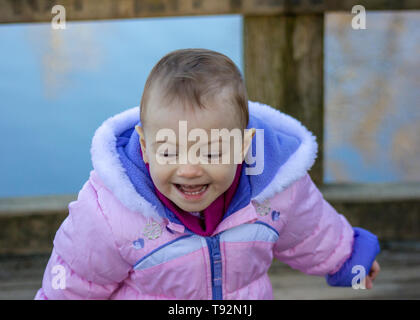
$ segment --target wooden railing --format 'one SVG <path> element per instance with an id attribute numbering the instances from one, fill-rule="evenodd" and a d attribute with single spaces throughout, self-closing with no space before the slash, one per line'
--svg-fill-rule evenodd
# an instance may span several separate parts
<path id="1" fill-rule="evenodd" d="M 0 0 L 0 23 L 50 22 L 53 16 L 50 9 L 58 3 L 66 8 L 66 21 L 204 15 L 241 14 L 244 18 L 244 75 L 250 100 L 266 103 L 298 119 L 316 135 L 319 146 L 318 158 L 310 173 L 317 185 L 326 192 L 326 198 L 354 224 L 368 228 L 384 239 L 404 239 L 409 240 L 420 239 L 420 184 L 356 185 L 349 186 L 333 184 L 323 185 L 324 94 L 324 21 L 326 13 L 336 11 L 351 12 L 353 5 L 363 5 L 366 10 L 420 10 L 420 0 L 243 0 L 63 0 L 59 1 L 39 0 Z M 3 209 L 0 209 L 0 219 L 11 216 L 7 207 L 8 199 L 3 199 Z M 391 196 L 398 191 L 398 197 Z M 61 213 L 65 212 L 67 207 L 63 207 Z"/>
<path id="2" fill-rule="evenodd" d="M 52 18 L 51 10 L 53 6 L 59 4 L 65 7 L 68 21 L 83 20 L 118 19 L 137 18 L 179 16 L 208 15 L 239 14 L 246 16 L 273 16 L 287 14 L 323 14 L 327 12 L 338 11 L 351 12 L 353 5 L 363 5 L 366 10 L 420 10 L 419 0 L 306 0 L 59 0 L 0 0 L 0 23 L 43 22 L 50 22 Z"/>

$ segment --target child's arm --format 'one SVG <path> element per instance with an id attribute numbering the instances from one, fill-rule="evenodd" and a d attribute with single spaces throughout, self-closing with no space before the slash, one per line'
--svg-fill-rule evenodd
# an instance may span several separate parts
<path id="1" fill-rule="evenodd" d="M 60 227 L 56 234 L 54 241 L 54 247 L 43 277 L 42 288 L 38 290 L 35 299 L 108 299 L 120 284 L 128 275 L 130 267 L 121 257 L 114 241 L 112 231 L 99 205 L 96 192 L 92 185 L 88 180 L 79 193 L 78 200 L 69 204 L 69 214 Z"/>
<path id="2" fill-rule="evenodd" d="M 338 214 L 335 210 L 324 198 L 307 173 L 305 176 L 294 183 L 290 188 L 290 200 L 287 210 L 283 210 L 282 214 L 285 221 L 285 225 L 274 248 L 274 256 L 281 261 L 307 274 L 326 276 L 328 284 L 335 286 L 352 286 L 351 281 L 356 274 L 352 272 L 352 267 L 359 264 L 365 268 L 365 274 L 368 275 L 376 255 L 380 252 L 377 237 L 362 228 L 352 228 L 344 216 Z"/>

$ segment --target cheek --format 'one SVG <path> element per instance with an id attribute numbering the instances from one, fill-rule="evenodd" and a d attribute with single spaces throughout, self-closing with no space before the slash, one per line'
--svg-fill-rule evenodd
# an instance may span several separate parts
<path id="1" fill-rule="evenodd" d="M 212 168 L 211 171 L 211 175 L 214 183 L 215 183 L 221 186 L 229 187 L 233 181 L 236 171 L 236 165 L 232 166 L 233 165 L 217 165 L 217 167 Z"/>
<path id="2" fill-rule="evenodd" d="M 157 187 L 161 187 L 169 183 L 170 177 L 170 171 L 168 167 L 168 166 L 156 164 L 151 162 L 149 166 L 150 174 L 152 179 L 154 183 Z"/>

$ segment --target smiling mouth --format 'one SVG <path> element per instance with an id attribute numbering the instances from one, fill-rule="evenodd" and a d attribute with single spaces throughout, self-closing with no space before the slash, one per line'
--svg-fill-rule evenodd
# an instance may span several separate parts
<path id="1" fill-rule="evenodd" d="M 205 192 L 207 189 L 209 185 L 210 184 L 196 185 L 187 185 L 175 184 L 176 188 L 186 195 L 199 195 Z"/>

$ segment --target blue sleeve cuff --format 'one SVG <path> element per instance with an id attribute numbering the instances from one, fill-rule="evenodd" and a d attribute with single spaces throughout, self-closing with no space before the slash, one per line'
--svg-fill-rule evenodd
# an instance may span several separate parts
<path id="1" fill-rule="evenodd" d="M 368 231 L 361 228 L 353 227 L 354 233 L 353 251 L 350 257 L 337 272 L 331 275 L 329 274 L 325 276 L 327 282 L 330 286 L 351 287 L 352 285 L 352 279 L 360 272 L 359 269 L 352 270 L 354 266 L 364 266 L 365 274 L 368 275 L 376 256 L 380 251 L 379 241 L 376 236 Z"/>

